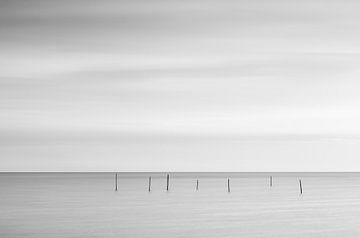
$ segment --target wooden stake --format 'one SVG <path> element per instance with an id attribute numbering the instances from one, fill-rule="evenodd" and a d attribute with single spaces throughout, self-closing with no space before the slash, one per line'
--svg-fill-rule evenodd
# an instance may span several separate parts
<path id="1" fill-rule="evenodd" d="M 303 192 L 301 180 L 300 178 L 299 180 L 300 194 L 304 193 Z"/>
<path id="2" fill-rule="evenodd" d="M 115 177 L 115 191 L 118 191 L 118 175 L 116 172 Z"/>
<path id="3" fill-rule="evenodd" d="M 151 175 L 149 178 L 148 190 L 150 193 L 151 189 Z"/>
<path id="4" fill-rule="evenodd" d="M 199 180 L 197 179 L 196 188 L 197 192 L 199 189 Z"/>
<path id="5" fill-rule="evenodd" d="M 230 193 L 230 181 L 228 177 L 227 185 L 228 189 L 228 193 Z"/>
<path id="6" fill-rule="evenodd" d="M 272 187 L 272 176 L 270 176 L 270 187 Z"/>
<path id="7" fill-rule="evenodd" d="M 169 190 L 169 174 L 167 174 L 167 188 L 166 188 L 168 192 Z"/>

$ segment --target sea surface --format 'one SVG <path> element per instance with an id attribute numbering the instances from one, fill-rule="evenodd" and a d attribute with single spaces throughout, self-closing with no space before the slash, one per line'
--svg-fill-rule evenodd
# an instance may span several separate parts
<path id="1" fill-rule="evenodd" d="M 134 238 L 139 237 L 164 237 L 168 238 L 179 237 L 207 237 L 271 237 L 275 238 L 286 237 L 360 237 L 360 173 L 170 173 L 170 182 L 169 191 L 166 191 L 166 173 L 118 173 L 118 190 L 115 192 L 115 173 L 0 173 L 0 238 L 30 237 L 35 238 L 70 237 Z M 152 177 L 151 193 L 148 190 L 148 176 Z M 230 194 L 227 190 L 227 178 L 230 178 Z M 299 178 L 302 182 L 303 194 L 300 194 Z M 273 186 L 270 187 L 269 175 L 273 177 Z M 199 190 L 196 192 L 196 180 L 199 180 Z"/>

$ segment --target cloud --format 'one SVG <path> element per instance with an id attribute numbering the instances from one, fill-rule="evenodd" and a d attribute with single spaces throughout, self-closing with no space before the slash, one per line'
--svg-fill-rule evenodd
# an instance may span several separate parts
<path id="1" fill-rule="evenodd" d="M 55 145 L 57 153 L 54 157 L 61 158 L 61 144 L 75 142 L 76 146 L 86 148 L 86 138 L 99 137 L 98 144 L 122 144 L 128 158 L 145 156 L 141 149 L 153 151 L 143 144 L 150 143 L 147 136 L 152 135 L 158 146 L 153 155 L 159 155 L 162 150 L 175 153 L 180 147 L 193 149 L 199 154 L 209 156 L 193 147 L 180 146 L 187 141 L 196 141 L 201 144 L 204 138 L 217 138 L 227 144 L 229 138 L 241 138 L 241 142 L 260 143 L 246 148 L 250 155 L 251 148 L 265 148 L 272 153 L 272 149 L 262 143 L 277 141 L 281 136 L 281 143 L 304 141 L 319 142 L 318 138 L 355 138 L 360 131 L 358 124 L 360 100 L 357 90 L 359 86 L 360 41 L 358 3 L 354 1 L 345 3 L 341 1 L 267 1 L 263 0 L 223 1 L 117 1 L 113 0 L 97 1 L 76 0 L 72 1 L 15 0 L 0 2 L 0 129 L 10 139 L 3 149 L 12 159 L 25 156 L 27 149 L 20 149 L 27 143 L 34 146 L 30 153 L 34 157 L 41 152 L 40 144 L 48 140 L 49 148 Z M 145 142 L 136 150 L 126 146 L 123 135 L 130 140 Z M 177 149 L 167 150 L 160 146 L 167 141 L 172 141 Z M 222 145 L 213 153 L 220 156 L 222 150 L 229 147 Z M 131 159 L 120 162 L 131 166 Z M 63 164 L 63 168 L 70 168 L 71 164 Z M 28 134 L 34 135 L 32 144 Z M 12 146 L 18 146 L 19 150 L 11 150 Z M 102 164 L 95 157 L 96 164 Z"/>

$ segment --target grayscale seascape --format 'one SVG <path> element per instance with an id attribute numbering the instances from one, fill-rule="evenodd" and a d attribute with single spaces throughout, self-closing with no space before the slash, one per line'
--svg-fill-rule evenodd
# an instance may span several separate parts
<path id="1" fill-rule="evenodd" d="M 60 0 L 0 0 L 0 238 L 360 238 L 360 1 L 349 0 Z"/>
<path id="2" fill-rule="evenodd" d="M 0 173 L 0 237 L 6 238 L 29 237 L 40 238 L 65 237 L 207 237 L 358 237 L 360 233 L 358 222 L 360 214 L 360 173 L 355 173 L 170 173 L 170 185 L 168 193 L 166 189 L 166 173 L 118 173 L 118 192 L 114 190 L 115 173 Z M 298 178 L 302 179 L 304 192 L 301 196 L 299 192 Z M 152 177 L 151 192 L 148 192 L 148 176 Z M 230 178 L 231 192 L 227 193 L 227 178 Z M 273 186 L 269 187 L 269 175 L 273 175 Z M 196 191 L 196 179 L 199 179 L 199 190 Z"/>

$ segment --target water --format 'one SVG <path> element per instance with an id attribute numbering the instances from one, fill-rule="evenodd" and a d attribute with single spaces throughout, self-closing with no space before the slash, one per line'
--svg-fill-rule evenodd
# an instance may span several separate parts
<path id="1" fill-rule="evenodd" d="M 273 187 L 269 187 L 269 173 L 172 173 L 170 180 L 170 191 L 166 192 L 166 174 L 152 173 L 152 191 L 148 193 L 148 173 L 119 173 L 119 191 L 114 191 L 114 173 L 0 173 L 0 238 L 25 237 L 43 238 L 60 237 L 269 237 L 360 237 L 360 173 L 273 173 Z M 298 178 L 302 179 L 304 194 L 299 194 Z M 227 192 L 227 177 L 230 177 L 231 193 Z M 199 179 L 199 191 L 196 191 L 196 179 Z"/>

